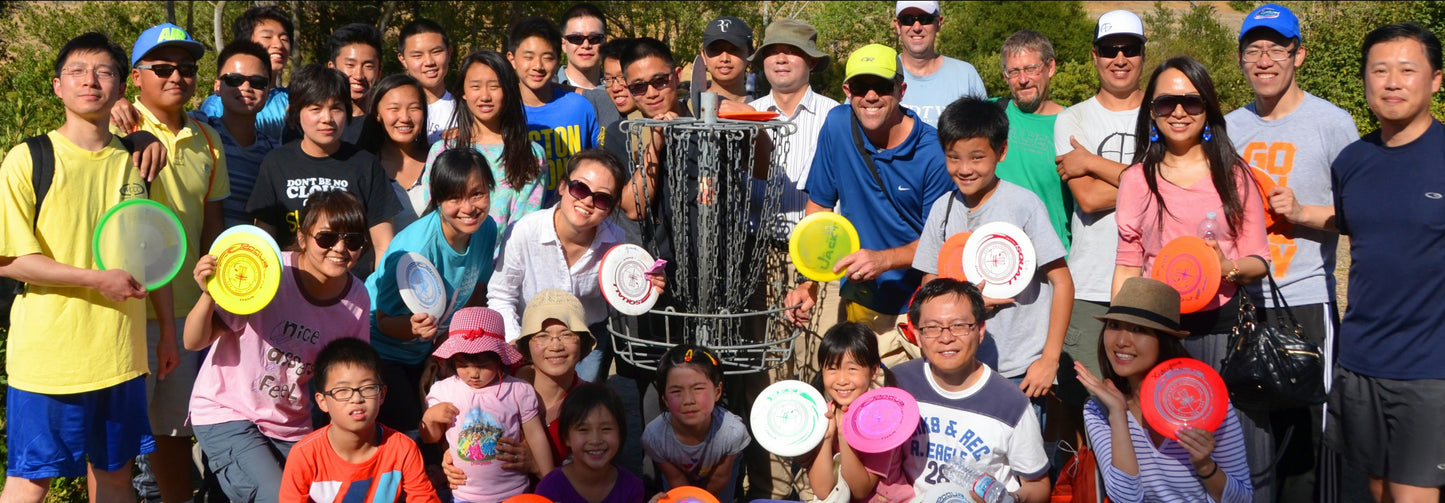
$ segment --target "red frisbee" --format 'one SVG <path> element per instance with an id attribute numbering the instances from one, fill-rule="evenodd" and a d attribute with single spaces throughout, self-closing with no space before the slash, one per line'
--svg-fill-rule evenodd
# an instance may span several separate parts
<path id="1" fill-rule="evenodd" d="M 501 503 L 554 503 L 553 501 L 543 496 L 529 493 L 519 494 L 506 499 Z"/>
<path id="2" fill-rule="evenodd" d="M 719 113 L 718 117 L 724 119 L 752 121 L 767 121 L 775 118 L 781 115 L 777 112 L 769 111 L 755 111 L 751 112 Z"/>
<path id="3" fill-rule="evenodd" d="M 1175 358 L 1157 364 L 1146 376 L 1141 386 L 1140 406 L 1144 418 L 1153 429 L 1165 437 L 1177 440 L 1177 430 L 1186 427 L 1195 427 L 1213 432 L 1220 426 L 1226 416 L 1228 407 L 1228 393 L 1220 375 L 1204 362 L 1191 358 Z"/>
<path id="4" fill-rule="evenodd" d="M 963 266 L 964 249 L 972 233 L 966 231 L 955 234 L 947 239 L 941 246 L 938 258 L 938 276 L 963 281 L 968 281 Z"/>
<path id="5" fill-rule="evenodd" d="M 1260 192 L 1265 212 L 1265 219 L 1267 231 L 1272 234 L 1286 235 L 1293 230 L 1293 224 L 1281 217 L 1277 217 L 1276 213 L 1269 203 L 1269 195 L 1277 185 L 1269 174 L 1263 170 L 1251 167 L 1253 178 Z"/>
<path id="6" fill-rule="evenodd" d="M 1199 311 L 1210 303 L 1218 293 L 1222 280 L 1221 265 L 1216 252 L 1204 239 L 1192 236 L 1182 236 L 1167 243 L 1155 259 L 1150 276 L 1171 286 L 1181 294 L 1180 313 L 1191 313 Z"/>

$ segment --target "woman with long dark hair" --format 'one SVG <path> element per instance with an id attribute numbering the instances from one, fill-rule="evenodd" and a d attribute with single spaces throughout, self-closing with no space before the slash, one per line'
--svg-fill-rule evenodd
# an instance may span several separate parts
<path id="1" fill-rule="evenodd" d="M 482 153 L 490 164 L 496 184 L 490 195 L 491 205 L 490 216 L 497 223 L 498 252 L 503 232 L 523 216 L 541 208 L 548 181 L 549 172 L 543 164 L 545 153 L 541 146 L 529 140 L 527 123 L 516 73 L 504 56 L 494 51 L 483 50 L 470 53 L 461 62 L 451 93 L 461 100 L 454 109 L 455 134 L 433 144 L 426 165 L 430 167 L 441 150 L 469 144 Z"/>
<path id="2" fill-rule="evenodd" d="M 1219 292 L 1201 310 L 1181 316 L 1181 325 L 1192 334 L 1181 342 L 1190 354 L 1218 369 L 1227 352 L 1228 338 L 1236 321 L 1242 286 L 1261 279 L 1269 270 L 1263 199 L 1247 165 L 1227 138 L 1226 125 L 1212 80 L 1201 63 L 1188 57 L 1175 57 L 1160 64 L 1151 77 L 1137 123 L 1135 164 L 1121 174 L 1116 210 L 1119 238 L 1113 287 L 1116 296 L 1125 279 L 1150 274 L 1156 256 L 1167 243 L 1182 236 L 1201 236 L 1212 245 L 1222 265 Z M 1249 449 L 1251 468 L 1267 473 L 1273 444 L 1268 426 L 1268 411 L 1241 410 L 1240 420 Z M 1255 481 L 1255 493 L 1265 501 L 1272 499 L 1272 476 L 1265 474 Z M 1206 221 L 1214 219 L 1213 235 L 1200 235 Z"/>
<path id="3" fill-rule="evenodd" d="M 430 200 L 428 184 L 424 183 L 429 145 L 426 134 L 427 112 L 424 90 L 416 80 L 406 75 L 393 75 L 381 79 L 368 94 L 369 112 L 365 117 L 358 145 L 375 154 L 379 159 L 404 210 L 393 219 L 393 226 L 397 233 L 423 214 Z"/>

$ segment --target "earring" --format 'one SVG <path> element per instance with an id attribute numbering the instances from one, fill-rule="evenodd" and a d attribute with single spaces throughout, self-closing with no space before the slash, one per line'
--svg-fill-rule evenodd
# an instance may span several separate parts
<path id="1" fill-rule="evenodd" d="M 1203 141 L 1206 142 L 1210 141 L 1212 138 L 1212 133 L 1209 125 L 1205 126 L 1202 136 Z"/>
<path id="2" fill-rule="evenodd" d="M 1151 124 L 1150 129 L 1150 134 L 1149 139 L 1151 143 L 1158 142 L 1159 136 L 1156 125 Z"/>

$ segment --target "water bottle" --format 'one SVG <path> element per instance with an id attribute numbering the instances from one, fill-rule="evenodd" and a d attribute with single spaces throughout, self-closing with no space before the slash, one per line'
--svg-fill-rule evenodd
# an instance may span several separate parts
<path id="1" fill-rule="evenodd" d="M 942 467 L 941 471 L 944 478 L 953 483 L 969 489 L 985 503 L 1016 503 L 1014 496 L 1008 492 L 1004 484 L 994 478 L 986 472 L 966 466 L 947 464 Z"/>
<path id="2" fill-rule="evenodd" d="M 1217 240 L 1217 233 L 1219 226 L 1217 219 L 1217 213 L 1213 212 L 1208 212 L 1205 219 L 1200 222 L 1197 229 L 1197 235 L 1201 238 L 1207 240 Z"/>

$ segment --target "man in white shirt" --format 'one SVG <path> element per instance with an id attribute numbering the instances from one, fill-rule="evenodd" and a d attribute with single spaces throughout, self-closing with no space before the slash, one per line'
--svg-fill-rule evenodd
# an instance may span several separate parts
<path id="1" fill-rule="evenodd" d="M 937 119 L 947 105 L 964 95 L 983 99 L 988 96 L 979 72 L 970 63 L 941 55 L 936 52 L 935 43 L 944 20 L 938 1 L 898 1 L 892 25 L 898 38 L 900 50 L 899 66 L 908 90 L 902 101 L 903 106 L 915 111 L 923 121 L 931 126 L 936 126 Z"/>

